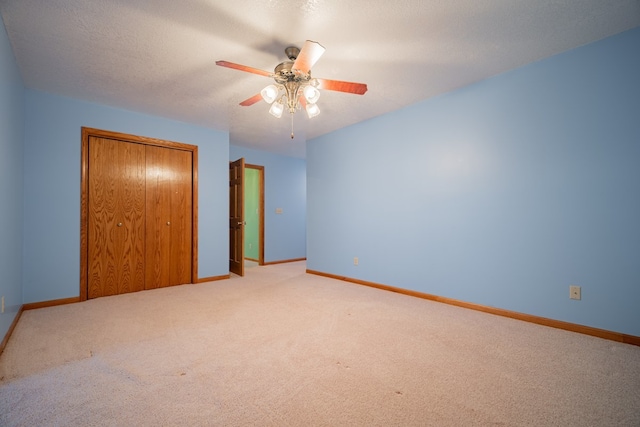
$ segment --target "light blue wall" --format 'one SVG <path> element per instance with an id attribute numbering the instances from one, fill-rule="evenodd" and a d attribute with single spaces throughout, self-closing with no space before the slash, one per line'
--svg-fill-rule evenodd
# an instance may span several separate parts
<path id="1" fill-rule="evenodd" d="M 24 121 L 24 88 L 2 20 L 0 18 L 0 225 L 0 297 L 5 296 L 5 311 L 0 316 L 0 342 L 4 337 L 22 304 L 22 226 L 23 204 L 23 143 Z"/>
<path id="2" fill-rule="evenodd" d="M 640 336 L 640 27 L 619 35 L 582 47 L 398 111 L 307 142 L 308 268 L 315 270 L 534 315 Z M 582 285 L 582 301 L 569 300 L 569 284 Z M 353 257 L 359 256 L 359 266 L 353 266 Z"/>
<path id="3" fill-rule="evenodd" d="M 71 297 L 79 295 L 80 196 L 81 126 L 89 127 L 197 145 L 199 158 L 198 189 L 198 240 L 199 256 L 198 277 L 208 277 L 228 274 L 228 134 L 223 132 L 156 117 L 43 93 L 26 89 L 25 164 L 24 193 L 25 197 L 24 224 L 23 303 Z"/>
<path id="4" fill-rule="evenodd" d="M 281 261 L 302 258 L 306 257 L 306 160 L 297 158 L 288 157 L 242 147 L 230 145 L 229 154 L 230 161 L 244 157 L 246 163 L 264 166 L 265 184 L 265 262 Z M 277 208 L 282 208 L 282 214 L 275 214 Z"/>

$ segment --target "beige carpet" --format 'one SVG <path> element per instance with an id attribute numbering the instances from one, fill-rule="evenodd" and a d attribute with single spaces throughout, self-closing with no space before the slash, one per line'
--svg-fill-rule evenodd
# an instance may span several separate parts
<path id="1" fill-rule="evenodd" d="M 497 425 L 558 426 L 640 426 L 640 348 L 450 306 L 304 273 L 305 262 L 248 268 L 247 277 L 97 299 L 86 302 L 25 312 L 0 359 L 0 426 L 78 426 L 99 425 L 128 426 L 188 425 L 261 426 L 399 426 L 422 425 L 445 426 Z"/>

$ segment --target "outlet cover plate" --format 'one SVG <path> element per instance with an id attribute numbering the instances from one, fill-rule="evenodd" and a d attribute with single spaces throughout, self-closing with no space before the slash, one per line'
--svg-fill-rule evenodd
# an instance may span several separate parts
<path id="1" fill-rule="evenodd" d="M 576 285 L 570 285 L 570 298 L 576 300 L 581 300 L 581 287 Z"/>

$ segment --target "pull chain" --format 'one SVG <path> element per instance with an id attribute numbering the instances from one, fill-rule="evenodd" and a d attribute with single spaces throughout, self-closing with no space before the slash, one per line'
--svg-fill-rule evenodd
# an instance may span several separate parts
<path id="1" fill-rule="evenodd" d="M 294 127 L 293 120 L 293 113 L 291 113 L 291 139 L 294 139 L 294 130 L 293 125 Z"/>

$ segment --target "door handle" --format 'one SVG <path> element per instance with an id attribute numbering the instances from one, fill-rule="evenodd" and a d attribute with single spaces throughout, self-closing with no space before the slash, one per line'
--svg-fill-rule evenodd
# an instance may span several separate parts
<path id="1" fill-rule="evenodd" d="M 123 225 L 124 224 L 120 222 L 116 225 L 119 227 L 122 227 Z"/>
<path id="2" fill-rule="evenodd" d="M 166 224 L 168 226 L 171 224 L 170 221 L 167 221 Z"/>
<path id="3" fill-rule="evenodd" d="M 242 222 L 241 220 L 237 225 L 246 225 L 246 221 Z"/>

